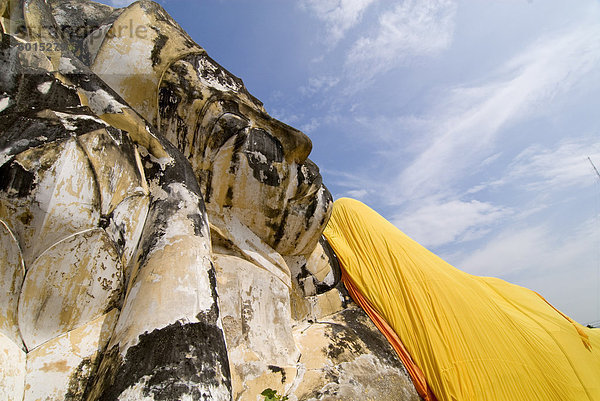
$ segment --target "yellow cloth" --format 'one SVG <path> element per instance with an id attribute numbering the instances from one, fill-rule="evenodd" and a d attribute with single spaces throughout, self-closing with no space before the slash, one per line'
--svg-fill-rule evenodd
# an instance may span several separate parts
<path id="1" fill-rule="evenodd" d="M 345 198 L 336 201 L 325 234 L 347 274 L 358 290 L 395 332 L 416 364 L 421 370 L 438 401 L 518 401 L 566 401 L 600 400 L 600 330 L 587 328 L 565 317 L 534 291 L 494 278 L 472 276 L 453 267 L 411 239 L 374 211 L 359 201 Z"/>

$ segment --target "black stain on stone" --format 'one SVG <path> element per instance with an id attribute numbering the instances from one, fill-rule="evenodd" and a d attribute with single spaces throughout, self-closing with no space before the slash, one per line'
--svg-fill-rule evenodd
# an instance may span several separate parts
<path id="1" fill-rule="evenodd" d="M 84 400 L 91 387 L 91 382 L 90 377 L 96 370 L 97 364 L 92 363 L 91 358 L 84 358 L 76 368 L 70 378 L 64 398 L 65 401 L 77 401 Z"/>
<path id="2" fill-rule="evenodd" d="M 230 186 L 229 186 L 226 193 L 226 196 L 223 207 L 232 207 L 233 205 L 233 196 L 234 198 L 233 188 Z"/>
<path id="3" fill-rule="evenodd" d="M 29 195 L 35 187 L 35 174 L 24 169 L 20 164 L 14 162 L 12 163 L 7 163 L 0 167 L 0 190 L 6 193 L 8 197 L 14 197 L 23 198 Z"/>
<path id="4" fill-rule="evenodd" d="M 13 94 L 13 98 L 17 103 L 19 111 L 50 108 L 54 110 L 65 110 L 72 107 L 76 107 L 80 105 L 79 97 L 74 89 L 70 88 L 47 72 L 42 70 L 35 70 L 24 68 L 24 74 L 19 77 L 18 82 L 17 92 Z"/>
<path id="5" fill-rule="evenodd" d="M 281 183 L 279 172 L 275 164 L 283 162 L 283 146 L 279 140 L 262 129 L 251 129 L 248 138 L 245 154 L 249 165 L 252 169 L 254 178 L 264 184 L 275 187 L 279 186 Z"/>
<path id="6" fill-rule="evenodd" d="M 207 273 L 208 275 L 210 285 L 211 297 L 213 300 L 211 307 L 208 312 L 203 312 L 199 313 L 196 317 L 200 321 L 216 322 L 219 316 L 218 301 L 217 287 L 216 272 L 215 267 L 211 261 L 210 268 Z"/>
<path id="7" fill-rule="evenodd" d="M 191 80 L 190 81 L 188 66 L 195 63 L 189 61 L 190 57 L 193 57 L 197 55 L 190 55 L 175 63 L 170 66 L 169 69 L 173 74 L 166 75 L 165 79 L 163 79 L 163 82 L 168 85 L 173 85 L 177 92 L 184 96 L 181 97 L 185 99 L 186 103 L 191 104 L 196 99 L 202 99 L 202 94 Z M 169 81 L 169 77 L 176 79 L 176 82 Z"/>
<path id="8" fill-rule="evenodd" d="M 307 207 L 305 212 L 304 219 L 304 226 L 305 230 L 309 229 L 311 225 L 311 220 L 313 217 L 317 209 L 320 200 L 319 197 L 315 196 L 310 202 Z"/>
<path id="9" fill-rule="evenodd" d="M 298 182 L 298 187 L 300 188 L 311 185 L 316 186 L 320 186 L 322 183 L 322 178 L 318 166 L 308 158 L 302 165 L 298 167 L 298 176 L 297 174 Z"/>
<path id="10" fill-rule="evenodd" d="M 98 227 L 104 229 L 106 229 L 110 224 L 110 223 L 112 216 L 112 212 L 111 215 L 101 215 L 99 219 Z M 120 247 L 121 246 L 117 247 L 120 248 Z"/>
<path id="11" fill-rule="evenodd" d="M 153 67 L 161 63 L 161 59 L 160 55 L 162 50 L 166 44 L 168 40 L 167 36 L 162 34 L 156 27 L 150 27 L 156 32 L 157 36 L 154 40 L 154 46 L 151 52 L 151 59 Z"/>
<path id="12" fill-rule="evenodd" d="M 66 129 L 60 121 L 38 117 L 35 112 L 31 111 L 0 116 L 0 151 L 4 151 L 10 155 L 15 155 L 28 149 L 36 147 L 49 142 L 57 142 L 71 137 L 74 135 L 82 135 L 94 130 L 105 128 L 105 125 L 93 120 L 85 119 L 76 119 L 76 115 L 90 115 L 88 110 L 79 107 L 78 109 L 69 111 L 69 113 L 75 112 L 82 113 L 74 115 L 74 126 L 76 126 L 76 131 Z"/>
<path id="13" fill-rule="evenodd" d="M 19 77 L 22 69 L 19 60 L 20 53 L 17 46 L 18 42 L 13 36 L 0 32 L 2 39 L 0 43 L 0 92 L 12 94 L 18 84 Z"/>
<path id="14" fill-rule="evenodd" d="M 392 368 L 398 369 L 405 374 L 407 374 L 404 366 L 394 350 L 385 337 L 372 323 L 364 311 L 355 306 L 343 310 L 337 315 L 343 322 L 342 324 L 334 323 L 321 323 L 328 325 L 326 335 L 330 339 L 330 343 L 324 350 L 333 363 L 337 364 L 353 360 L 360 355 L 373 355 L 382 363 Z"/>
<path id="15" fill-rule="evenodd" d="M 204 183 L 201 182 L 201 183 L 205 189 L 205 202 L 209 203 L 211 198 L 212 192 L 212 177 L 213 175 L 212 170 L 203 170 L 204 174 Z"/>
<path id="16" fill-rule="evenodd" d="M 304 296 L 312 296 L 316 294 L 312 293 L 308 293 L 306 290 L 306 281 L 309 280 L 309 282 L 315 283 L 316 279 L 312 273 L 306 268 L 306 262 L 300 266 L 300 268 L 295 277 L 297 283 L 302 290 Z"/>
<path id="17" fill-rule="evenodd" d="M 202 230 L 206 227 L 205 222 L 203 218 L 203 216 L 198 213 L 191 213 L 193 214 L 188 214 L 187 217 L 193 223 L 194 233 L 197 236 L 204 236 L 204 234 Z"/>
<path id="18" fill-rule="evenodd" d="M 306 264 L 302 264 L 296 276 L 294 276 L 302 289 L 305 296 L 309 296 L 317 294 L 322 294 L 336 288 L 340 282 L 341 278 L 341 270 L 336 256 L 324 237 L 322 235 L 319 241 L 323 248 L 325 254 L 327 258 L 333 274 L 333 281 L 328 284 L 319 280 L 307 269 Z M 313 283 L 316 291 L 313 293 L 307 293 L 303 284 L 308 280 Z"/>
<path id="19" fill-rule="evenodd" d="M 207 142 L 207 147 L 211 149 L 216 150 L 223 146 L 229 139 L 244 129 L 248 125 L 248 121 L 242 116 L 229 112 L 228 112 L 219 117 L 215 123 Z"/>
<path id="20" fill-rule="evenodd" d="M 272 228 L 276 229 L 274 237 L 273 246 L 273 247 L 277 247 L 278 245 L 281 241 L 282 240 L 285 233 L 286 225 L 289 213 L 289 211 L 286 207 L 282 216 L 281 221 L 277 226 L 268 223 L 268 225 Z"/>
<path id="21" fill-rule="evenodd" d="M 194 232 L 201 233 L 209 231 L 198 225 L 207 226 L 205 205 L 202 201 L 202 194 L 196 177 L 188 161 L 183 154 L 161 136 L 158 135 L 154 137 L 159 140 L 163 148 L 173 160 L 169 164 L 162 166 L 148 154 L 142 157 L 142 161 L 147 179 L 155 182 L 167 195 L 165 199 L 161 196 L 155 197 L 151 193 L 151 201 L 147 218 L 140 244 L 139 263 L 144 264 L 147 256 L 164 235 L 173 217 L 181 211 L 181 202 L 188 202 L 189 197 L 198 197 L 197 211 L 186 215 L 196 214 L 200 217 L 195 217 L 189 220 L 194 226 Z M 172 187 L 172 183 L 180 183 L 188 193 L 184 195 Z"/>
<path id="22" fill-rule="evenodd" d="M 350 330 L 346 327 L 338 324 L 331 323 L 329 326 L 329 332 L 328 336 L 331 341 L 326 350 L 328 357 L 337 362 L 345 362 L 345 360 L 341 358 L 344 353 L 347 352 L 354 355 L 360 355 L 365 353 L 361 343 L 361 339 L 354 330 Z"/>
<path id="23" fill-rule="evenodd" d="M 341 279 L 341 270 L 338 259 L 335 253 L 330 245 L 324 236 L 320 237 L 319 241 L 323 249 L 325 254 L 329 261 L 329 264 L 332 270 L 334 278 L 332 284 L 328 284 L 321 282 L 315 280 L 316 290 L 317 294 L 321 294 L 326 292 L 337 286 Z"/>
<path id="24" fill-rule="evenodd" d="M 169 227 L 174 216 L 181 212 L 181 203 L 190 202 L 181 196 L 184 195 L 172 190 L 169 185 L 165 185 L 163 188 L 168 195 L 165 199 L 160 198 L 154 198 L 151 202 L 142 237 L 140 244 L 141 249 L 139 262 L 141 265 L 145 264 L 146 259 L 152 252 L 156 244 L 163 238 Z M 195 235 L 202 236 L 208 231 L 204 204 L 200 196 L 196 211 L 184 215 L 193 226 Z"/>
<path id="25" fill-rule="evenodd" d="M 176 144 L 179 150 L 184 154 L 191 154 L 190 142 L 189 128 L 186 122 L 183 118 L 177 116 L 175 123 Z"/>
<path id="26" fill-rule="evenodd" d="M 282 377 L 281 379 L 281 383 L 284 384 L 286 381 L 286 373 L 284 369 L 280 367 L 273 365 L 268 365 L 268 369 L 273 372 L 276 373 L 280 373 Z"/>
<path id="27" fill-rule="evenodd" d="M 371 323 L 369 318 L 363 310 L 358 308 L 349 308 L 341 311 L 341 316 L 347 326 L 365 346 L 368 350 L 363 350 L 364 353 L 373 354 L 380 360 L 391 366 L 405 371 L 404 366 L 393 348 L 382 333 Z M 339 332 L 339 326 L 336 330 L 335 326 L 332 333 Z"/>
<path id="28" fill-rule="evenodd" d="M 236 174 L 238 170 L 239 166 L 239 154 L 241 150 L 244 146 L 248 137 L 248 135 L 242 131 L 235 138 L 233 146 L 231 164 L 230 163 L 229 174 Z"/>
<path id="29" fill-rule="evenodd" d="M 181 97 L 178 95 L 178 91 L 174 84 L 170 82 L 163 81 L 160 88 L 158 96 L 159 107 L 159 111 L 161 120 L 165 121 L 169 121 L 174 118 L 177 114 L 177 108 L 181 101 Z"/>
<path id="30" fill-rule="evenodd" d="M 111 372 L 105 370 L 101 373 L 110 379 L 103 383 L 102 395 L 98 399 L 102 401 L 117 400 L 126 389 L 135 385 L 142 385 L 142 395 L 158 401 L 182 399 L 184 395 L 196 400 L 212 400 L 214 396 L 205 390 L 212 388 L 225 388 L 231 392 L 231 382 L 227 354 L 222 332 L 217 326 L 202 322 L 186 324 L 178 322 L 166 327 L 141 335 L 138 344 L 128 349 L 125 359 L 121 361 L 116 357 L 117 349 L 113 349 L 112 356 L 107 354 L 109 365 L 120 365 Z"/>

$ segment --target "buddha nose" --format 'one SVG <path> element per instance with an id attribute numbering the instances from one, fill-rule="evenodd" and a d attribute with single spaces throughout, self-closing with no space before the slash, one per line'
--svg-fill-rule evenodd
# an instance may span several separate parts
<path id="1" fill-rule="evenodd" d="M 302 132 L 278 120 L 271 118 L 271 134 L 277 138 L 281 143 L 283 147 L 284 158 L 288 163 L 295 162 L 298 164 L 303 164 L 308 157 L 312 149 L 312 143 L 308 136 Z"/>

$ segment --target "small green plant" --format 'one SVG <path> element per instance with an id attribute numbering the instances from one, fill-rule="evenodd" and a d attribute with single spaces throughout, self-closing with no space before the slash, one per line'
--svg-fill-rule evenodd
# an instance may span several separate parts
<path id="1" fill-rule="evenodd" d="M 263 401 L 284 401 L 288 400 L 288 396 L 281 395 L 277 394 L 277 391 L 270 388 L 267 388 L 260 394 L 265 397 Z"/>

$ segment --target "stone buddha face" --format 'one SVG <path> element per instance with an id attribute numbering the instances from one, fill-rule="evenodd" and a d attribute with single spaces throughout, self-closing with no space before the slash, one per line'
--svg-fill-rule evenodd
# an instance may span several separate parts
<path id="1" fill-rule="evenodd" d="M 312 147 L 310 139 L 301 132 L 269 116 L 258 101 L 248 94 L 239 80 L 226 71 L 204 54 L 194 54 L 178 61 L 170 67 L 161 84 L 159 91 L 159 127 L 188 157 L 199 175 L 209 215 L 233 215 L 261 239 L 282 255 L 300 255 L 312 252 L 329 217 L 332 202 L 330 193 L 324 185 L 318 168 L 308 157 Z M 187 124 L 186 136 L 180 136 L 181 128 Z M 198 114 L 189 115 L 191 109 Z"/>
<path id="2" fill-rule="evenodd" d="M 154 3 L 143 1 L 123 9 L 104 39 L 93 33 L 95 46 L 88 39 L 82 39 L 82 53 L 87 55 L 91 69 L 121 95 L 130 105 L 150 122 L 189 159 L 198 177 L 211 222 L 219 217 L 236 219 L 263 241 L 282 255 L 306 254 L 314 248 L 330 214 L 331 196 L 323 185 L 317 166 L 307 158 L 312 146 L 309 138 L 301 132 L 269 116 L 259 101 L 247 92 L 242 81 L 231 74 L 210 58 L 203 49 L 192 40 L 161 7 Z M 117 34 L 122 21 L 136 21 L 137 25 L 145 27 L 144 35 L 134 36 Z M 59 9 L 61 3 L 54 2 Z"/>

